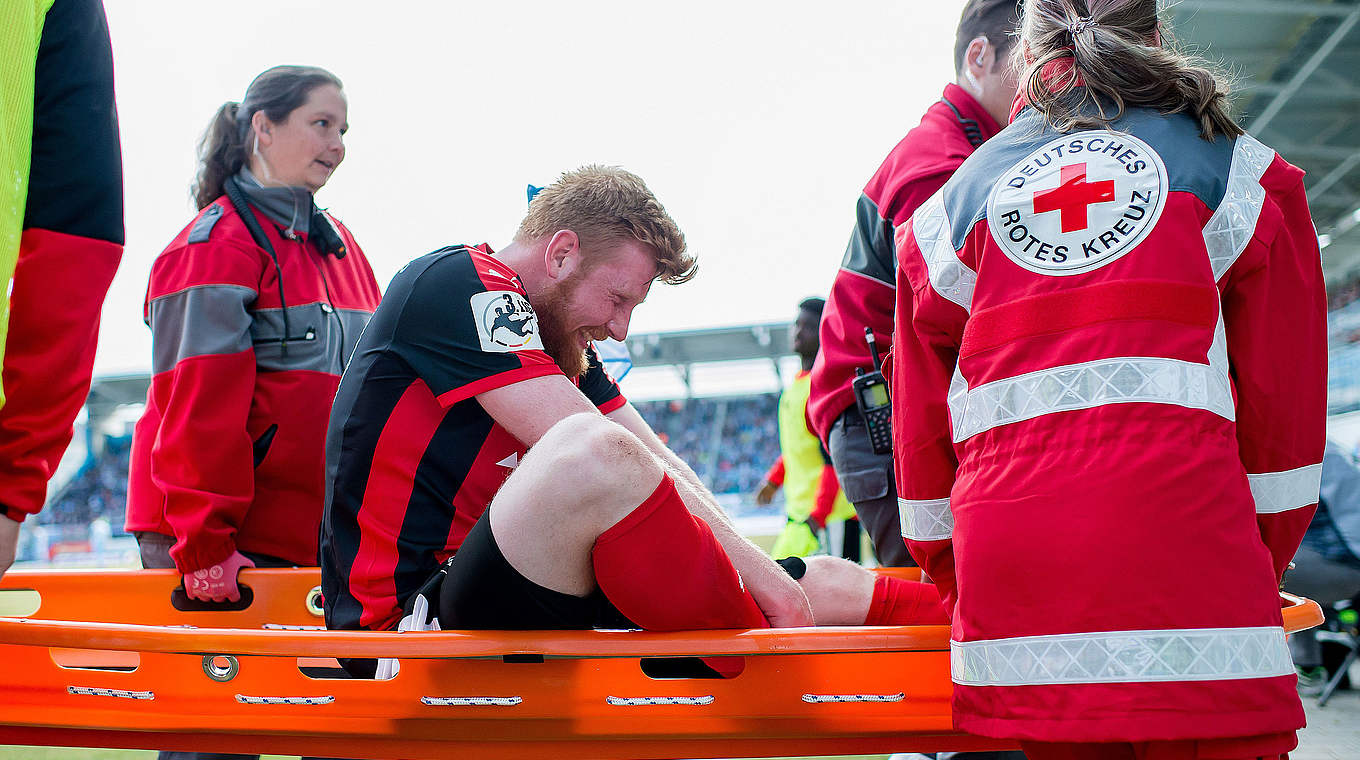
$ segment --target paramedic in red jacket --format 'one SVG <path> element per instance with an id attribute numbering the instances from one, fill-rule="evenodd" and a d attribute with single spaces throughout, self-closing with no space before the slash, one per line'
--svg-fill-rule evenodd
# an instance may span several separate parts
<path id="1" fill-rule="evenodd" d="M 955 724 L 972 733 L 1019 739 L 1030 758 L 1277 758 L 1292 749 L 1304 718 L 1284 637 L 1277 588 L 1317 503 L 1324 443 L 1325 297 L 1317 238 L 1306 206 L 1303 173 L 1233 123 L 1213 74 L 1167 47 L 1154 0 L 1028 0 L 1019 44 L 1027 67 L 1013 123 L 974 155 L 897 233 L 899 304 L 892 383 L 896 465 L 904 534 L 951 612 Z"/>
<path id="2" fill-rule="evenodd" d="M 245 565 L 317 565 L 317 535 L 323 503 L 324 439 L 331 404 L 344 366 L 381 295 L 369 265 L 347 228 L 314 205 L 313 197 L 344 158 L 347 105 L 337 77 L 317 67 L 279 66 L 255 78 L 241 103 L 227 103 L 219 110 L 203 141 L 195 197 L 200 212 L 153 263 L 144 315 L 153 332 L 153 375 L 144 415 L 135 427 L 126 529 L 137 534 L 145 567 L 174 567 L 184 575 L 188 596 L 205 600 L 238 599 L 236 572 Z"/>
<path id="3" fill-rule="evenodd" d="M 954 55 L 956 82 L 945 87 L 942 96 L 886 157 L 859 197 L 854 230 L 827 301 L 820 328 L 820 352 L 812 369 L 808 413 L 814 431 L 825 443 L 842 488 L 870 536 L 879 562 L 890 566 L 913 565 L 901 541 L 890 453 L 874 453 L 862 415 L 854 402 L 851 384 L 857 368 L 870 369 L 871 361 L 863 329 L 872 327 L 881 352 L 889 347 L 893 324 L 895 258 L 891 233 L 934 193 L 978 146 L 997 133 L 1006 120 L 1017 87 L 1008 54 L 1018 19 L 1015 0 L 968 0 L 956 31 Z"/>

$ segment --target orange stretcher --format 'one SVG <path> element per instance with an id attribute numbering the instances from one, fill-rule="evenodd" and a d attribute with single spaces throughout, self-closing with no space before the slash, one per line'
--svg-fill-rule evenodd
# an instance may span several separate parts
<path id="1" fill-rule="evenodd" d="M 324 631 L 317 570 L 246 569 L 240 577 L 253 598 L 242 610 L 187 610 L 182 595 L 171 601 L 179 577 L 172 571 L 13 571 L 0 584 L 0 744 L 15 744 L 293 754 L 355 758 L 627 758 L 740 757 L 1010 748 L 1011 743 L 958 733 L 951 726 L 948 626 L 848 627 L 668 633 L 628 631 L 458 631 L 394 633 Z M 685 656 L 743 657 L 744 670 L 734 678 L 672 677 Z M 401 662 L 398 676 L 386 681 L 346 679 L 335 657 L 396 657 Z M 1322 622 L 1321 608 L 1309 600 L 1285 597 L 1285 630 L 1302 630 Z"/>

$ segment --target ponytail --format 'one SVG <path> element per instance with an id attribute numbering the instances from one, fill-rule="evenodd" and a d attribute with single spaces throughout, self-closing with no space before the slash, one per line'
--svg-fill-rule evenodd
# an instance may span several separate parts
<path id="1" fill-rule="evenodd" d="M 200 141 L 198 149 L 199 170 L 191 191 L 197 209 L 201 210 L 224 194 L 224 181 L 239 172 L 245 161 L 246 153 L 244 137 L 249 128 L 249 122 L 238 124 L 237 119 L 240 103 L 228 101 L 219 108 Z"/>
<path id="2" fill-rule="evenodd" d="M 253 115 L 261 110 L 272 123 L 284 122 L 292 111 L 303 104 L 312 90 L 319 86 L 330 85 L 343 90 L 342 82 L 333 74 L 319 67 L 286 65 L 271 68 L 257 76 L 251 83 L 242 102 L 227 102 L 218 109 L 199 143 L 199 170 L 190 191 L 199 211 L 223 195 L 225 181 L 239 172 L 246 162 L 253 143 L 248 143 Z"/>
<path id="3" fill-rule="evenodd" d="M 1047 123 L 1062 132 L 1088 128 L 1103 128 L 1123 116 L 1128 107 L 1147 107 L 1164 114 L 1187 112 L 1197 120 L 1202 138 L 1212 141 L 1217 135 L 1236 136 L 1244 132 L 1228 114 L 1227 85 L 1208 63 L 1176 50 L 1167 27 L 1158 25 L 1157 0 L 1027 0 L 1022 25 L 1022 41 L 1014 54 L 1024 56 L 1022 86 L 1029 103 L 1044 115 Z M 1151 42 L 1160 33 L 1160 47 Z"/>

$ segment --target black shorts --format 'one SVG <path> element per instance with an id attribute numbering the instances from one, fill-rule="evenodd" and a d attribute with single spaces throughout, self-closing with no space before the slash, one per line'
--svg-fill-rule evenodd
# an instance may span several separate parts
<path id="1" fill-rule="evenodd" d="M 448 564 L 448 571 L 438 595 L 438 617 L 442 629 L 502 630 L 562 630 L 600 628 L 636 628 L 609 601 L 599 589 L 582 598 L 545 588 L 525 578 L 504 557 L 492 534 L 487 511 L 478 519 Z"/>

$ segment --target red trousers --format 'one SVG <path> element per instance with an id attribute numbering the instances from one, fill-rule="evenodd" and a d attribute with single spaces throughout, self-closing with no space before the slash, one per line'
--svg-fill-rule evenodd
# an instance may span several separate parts
<path id="1" fill-rule="evenodd" d="M 1273 734 L 1217 739 L 1108 743 L 1020 742 L 1028 760 L 1288 760 L 1288 752 L 1297 747 L 1297 738 L 1293 731 Z"/>

